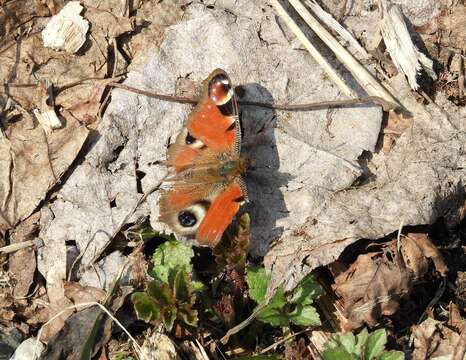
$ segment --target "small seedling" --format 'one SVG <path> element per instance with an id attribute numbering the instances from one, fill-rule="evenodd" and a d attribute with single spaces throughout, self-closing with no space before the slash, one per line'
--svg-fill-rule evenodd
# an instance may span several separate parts
<path id="1" fill-rule="evenodd" d="M 289 293 L 285 293 L 282 286 L 278 288 L 275 294 L 264 308 L 258 312 L 257 319 L 273 326 L 287 326 L 291 323 L 302 326 L 316 326 L 321 324 L 319 316 L 315 308 L 311 305 L 316 298 L 322 293 L 322 289 L 315 281 L 311 275 L 308 275 L 299 283 L 293 291 Z M 260 305 L 264 304 L 266 300 L 266 292 L 270 277 L 262 266 L 248 269 L 246 280 L 248 284 L 250 297 Z"/>
<path id="2" fill-rule="evenodd" d="M 132 299 L 138 318 L 155 325 L 162 323 L 169 332 L 172 329 L 175 321 L 191 326 L 196 326 L 198 321 L 198 316 L 197 312 L 193 307 L 196 300 L 196 293 L 204 288 L 202 283 L 192 280 L 192 269 L 191 258 L 195 255 L 191 247 L 175 241 L 168 241 L 160 246 L 155 252 L 153 256 L 153 261 L 154 265 L 152 272 L 154 280 L 149 282 L 144 292 L 137 292 L 132 295 Z"/>
<path id="3" fill-rule="evenodd" d="M 387 341 L 387 337 L 385 329 L 380 329 L 368 334 L 367 329 L 363 329 L 357 336 L 350 332 L 343 334 L 334 335 L 325 345 L 325 349 L 323 353 L 324 360 L 404 360 L 404 353 L 399 351 L 386 351 L 385 346 Z"/>

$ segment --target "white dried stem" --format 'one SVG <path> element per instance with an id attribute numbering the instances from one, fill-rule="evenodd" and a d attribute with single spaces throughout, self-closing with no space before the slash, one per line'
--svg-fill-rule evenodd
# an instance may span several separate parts
<path id="1" fill-rule="evenodd" d="M 348 86 L 342 78 L 312 44 L 303 32 L 290 16 L 279 2 L 278 0 L 271 0 L 271 3 L 275 9 L 278 15 L 284 20 L 286 24 L 290 29 L 296 36 L 300 41 L 309 53 L 315 60 L 324 70 L 333 81 L 345 95 L 352 98 L 356 97 L 356 93 L 350 88 Z"/>
<path id="2" fill-rule="evenodd" d="M 369 95 L 380 97 L 390 102 L 399 103 L 378 81 L 374 76 L 351 55 L 334 37 L 329 31 L 325 29 L 303 4 L 298 0 L 288 0 L 303 19 L 316 34 L 334 53 L 338 59 L 351 73 L 361 86 Z"/>
<path id="3" fill-rule="evenodd" d="M 314 0 L 306 0 L 306 4 L 323 23 L 328 27 L 332 29 L 341 36 L 341 38 L 351 45 L 364 59 L 370 59 L 371 56 L 368 53 L 359 43 L 348 30 L 341 25 L 331 14 L 327 12 Z"/>

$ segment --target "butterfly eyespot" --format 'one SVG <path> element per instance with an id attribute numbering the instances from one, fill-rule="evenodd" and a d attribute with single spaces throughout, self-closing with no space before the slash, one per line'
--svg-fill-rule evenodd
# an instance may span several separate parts
<path id="1" fill-rule="evenodd" d="M 186 134 L 185 141 L 186 145 L 188 145 L 191 147 L 199 149 L 204 147 L 205 146 L 203 142 L 195 138 L 188 132 Z"/>
<path id="2" fill-rule="evenodd" d="M 189 145 L 194 143 L 197 140 L 188 132 L 185 139 L 185 143 Z"/>
<path id="3" fill-rule="evenodd" d="M 206 202 L 201 202 L 190 206 L 181 211 L 177 215 L 177 230 L 181 233 L 185 235 L 189 235 L 195 232 L 201 222 L 205 216 L 210 203 Z"/>
<path id="4" fill-rule="evenodd" d="M 183 211 L 178 214 L 178 220 L 180 224 L 184 227 L 193 227 L 197 222 L 197 220 L 194 214 L 188 211 Z"/>
<path id="5" fill-rule="evenodd" d="M 232 97 L 234 92 L 233 91 L 231 83 L 227 76 L 223 74 L 218 74 L 210 80 L 208 88 L 208 93 L 209 97 L 213 100 L 216 105 L 223 105 L 227 103 Z"/>

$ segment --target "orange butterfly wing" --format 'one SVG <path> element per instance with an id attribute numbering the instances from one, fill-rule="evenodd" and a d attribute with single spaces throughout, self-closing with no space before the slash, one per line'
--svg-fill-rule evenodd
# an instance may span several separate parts
<path id="1" fill-rule="evenodd" d="M 201 245 L 205 245 L 212 246 L 217 244 L 221 240 L 222 235 L 233 219 L 240 207 L 243 197 L 243 193 L 242 188 L 239 184 L 235 182 L 228 187 L 215 198 L 205 216 L 197 231 L 196 238 Z"/>
<path id="2" fill-rule="evenodd" d="M 186 126 L 179 134 L 174 144 L 169 147 L 167 158 L 168 165 L 174 168 L 175 173 L 172 179 L 172 188 L 163 193 L 160 202 L 160 220 L 167 223 L 177 233 L 187 236 L 195 235 L 200 245 L 215 246 L 239 209 L 242 200 L 246 197 L 242 180 L 239 175 L 234 175 L 227 180 L 218 173 L 223 161 L 239 162 L 239 155 L 241 138 L 236 101 L 230 81 L 227 75 L 223 70 L 218 69 L 213 71 L 205 81 L 203 93 L 200 101 L 187 120 Z"/>

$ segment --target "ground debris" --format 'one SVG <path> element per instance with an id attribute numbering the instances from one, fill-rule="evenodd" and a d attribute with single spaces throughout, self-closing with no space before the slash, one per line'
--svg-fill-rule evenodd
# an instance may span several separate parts
<path id="1" fill-rule="evenodd" d="M 429 266 L 428 259 L 432 259 L 436 270 L 443 276 L 446 276 L 447 269 L 440 253 L 431 242 L 425 233 L 409 233 L 402 236 L 399 242 L 395 239 L 387 243 L 378 244 L 374 242 L 366 246 L 367 253 L 358 256 L 354 262 L 342 272 L 341 264 L 330 265 L 330 269 L 336 269 L 334 290 L 341 299 L 348 322 L 345 325 L 346 329 L 356 329 L 365 324 L 372 326 L 376 325 L 382 315 L 388 316 L 394 314 L 399 308 L 401 300 L 409 297 L 414 285 L 425 275 Z"/>

